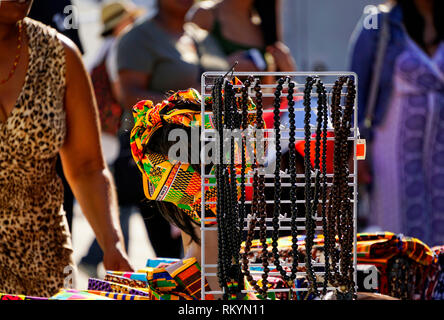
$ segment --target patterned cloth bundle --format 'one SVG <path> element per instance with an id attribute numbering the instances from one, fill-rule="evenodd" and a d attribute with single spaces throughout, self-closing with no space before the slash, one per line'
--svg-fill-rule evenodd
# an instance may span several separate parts
<path id="1" fill-rule="evenodd" d="M 167 155 L 154 152 L 149 149 L 150 140 L 159 129 L 168 124 L 181 126 L 185 128 L 200 128 L 203 122 L 206 129 L 215 129 L 212 115 L 205 114 L 202 122 L 201 106 L 202 102 L 200 95 L 194 88 L 182 91 L 177 91 L 161 103 L 154 105 L 152 101 L 148 100 L 141 101 L 133 107 L 133 113 L 135 124 L 131 132 L 130 144 L 133 157 L 143 176 L 144 193 L 147 199 L 173 203 L 196 222 L 200 224 L 201 204 L 201 174 L 188 163 L 180 162 L 173 159 L 169 159 Z M 216 204 L 205 205 L 206 213 L 206 223 L 210 225 L 216 223 Z M 206 187 L 204 193 L 206 201 L 212 203 L 216 203 L 217 187 Z M 212 97 L 207 97 L 204 101 L 206 108 L 210 108 L 212 104 Z M 250 97 L 246 106 L 250 111 L 256 107 Z M 236 103 L 239 110 L 241 109 L 241 98 L 236 98 Z M 254 123 L 253 115 L 249 115 L 249 124 Z M 235 85 L 242 84 L 236 77 L 233 81 Z M 207 179 L 206 183 L 215 183 L 215 179 Z M 240 172 L 240 165 L 236 165 L 236 170 Z M 240 154 L 239 149 L 236 155 Z"/>
<path id="2" fill-rule="evenodd" d="M 99 279 L 90 278 L 88 282 L 88 290 L 63 290 L 49 299 L 58 300 L 199 300 L 201 289 L 201 269 L 195 258 L 185 259 L 186 260 L 166 259 L 149 259 L 147 263 L 147 267 L 142 269 L 135 273 L 128 272 L 108 271 L 103 280 Z M 173 271 L 167 271 L 166 268 L 174 265 Z M 212 295 L 207 295 L 207 299 L 212 299 Z M 150 267 L 155 264 L 158 267 Z M 207 290 L 209 285 L 206 282 Z"/>

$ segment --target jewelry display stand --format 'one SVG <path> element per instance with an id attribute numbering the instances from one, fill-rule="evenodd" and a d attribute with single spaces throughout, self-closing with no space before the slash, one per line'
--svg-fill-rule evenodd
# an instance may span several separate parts
<path id="1" fill-rule="evenodd" d="M 306 89 L 307 76 L 316 79 L 321 79 L 325 88 L 326 104 L 328 108 L 328 133 L 333 132 L 331 113 L 331 100 L 335 83 L 340 78 L 352 79 L 356 92 L 358 83 L 356 73 L 344 72 L 233 72 L 227 74 L 223 72 L 204 72 L 201 78 L 201 90 L 202 102 L 201 109 L 202 123 L 201 142 L 200 146 L 201 154 L 207 154 L 207 148 L 214 139 L 215 130 L 205 126 L 205 118 L 213 115 L 212 111 L 205 108 L 205 99 L 212 96 L 212 92 L 216 79 L 222 77 L 226 80 L 230 80 L 236 77 L 243 81 L 248 78 L 260 81 L 263 115 L 274 112 L 273 102 L 265 102 L 268 97 L 270 101 L 286 101 L 289 80 L 281 85 L 282 96 L 277 97 L 275 93 L 279 78 L 284 78 L 292 81 L 293 98 L 297 101 L 292 112 L 295 116 L 296 122 L 292 132 L 296 132 L 295 142 L 304 141 L 307 136 L 307 128 L 301 123 L 307 115 L 301 100 L 310 96 L 313 102 L 311 108 L 312 115 L 309 129 L 311 133 L 310 141 L 315 141 L 317 100 L 320 94 L 315 87 Z M 352 271 L 354 295 L 357 289 L 357 262 L 356 241 L 357 219 L 357 148 L 359 132 L 355 119 L 357 119 L 357 96 L 355 93 L 350 131 L 347 144 L 353 149 L 353 155 L 346 181 L 350 189 L 350 201 L 353 214 L 352 230 L 353 236 L 353 244 L 351 252 L 353 267 Z M 205 281 L 213 277 L 218 277 L 218 264 L 214 262 L 209 263 L 206 258 L 207 237 L 210 232 L 218 233 L 217 225 L 208 225 L 209 220 L 205 215 L 205 205 L 216 205 L 202 195 L 201 216 L 201 283 L 202 301 L 207 294 L 223 295 L 225 291 L 205 291 Z M 283 168 L 279 176 L 284 181 L 278 185 L 283 188 L 290 188 L 292 183 L 301 192 L 307 186 L 307 175 L 299 171 L 296 175 L 297 183 L 291 180 L 291 174 Z M 288 115 L 288 106 L 284 105 L 280 110 L 280 145 L 284 150 L 288 145 L 290 129 L 283 118 Z M 208 171 L 208 166 L 201 160 L 201 191 L 203 195 L 209 186 L 215 186 L 216 176 Z M 294 228 L 290 216 L 283 209 L 279 219 L 279 235 L 283 232 L 288 235 Z M 315 236 L 318 240 L 324 236 L 323 218 L 317 209 L 312 213 Z M 312 263 L 313 273 L 320 282 L 325 278 L 325 261 Z M 282 293 L 287 292 L 290 296 L 298 292 L 308 291 L 309 288 L 300 287 L 268 289 L 268 292 Z M 271 238 L 276 218 L 273 223 L 273 210 L 269 210 L 265 219 L 267 238 Z M 298 236 L 305 236 L 307 228 L 307 218 L 303 215 L 296 218 Z M 274 190 L 275 185 L 273 172 L 262 172 L 265 189 Z M 329 285 L 315 287 L 319 293 L 319 297 L 325 296 L 326 292 L 339 292 L 339 286 Z M 249 267 L 252 275 L 261 275 L 264 271 L 260 270 L 263 264 L 250 262 Z M 258 95 L 253 82 L 245 91 L 255 104 Z M 339 90 L 341 99 L 339 105 L 343 110 L 349 88 L 345 85 Z M 245 212 L 243 231 L 247 233 L 252 219 L 252 210 Z M 288 206 L 291 202 L 288 193 L 282 192 L 279 204 Z M 265 136 L 262 140 L 272 139 L 274 132 L 274 127 L 264 129 Z M 245 175 L 249 179 L 244 181 L 246 187 L 252 186 L 253 172 L 258 169 L 254 169 Z M 334 172 L 324 175 L 328 178 L 324 181 L 329 188 L 333 185 Z M 319 170 L 311 170 L 310 184 L 311 188 L 315 188 L 315 177 Z M 271 261 L 270 264 L 269 277 L 280 276 Z M 273 197 L 265 196 L 265 202 L 268 208 L 276 202 Z M 241 90 L 243 86 L 234 84 L 235 96 L 242 97 Z M 276 79 L 274 84 L 265 84 L 262 80 L 266 77 Z M 304 205 L 305 199 L 299 195 L 296 201 L 299 207 Z M 272 159 L 276 152 L 269 144 L 267 152 Z M 297 277 L 310 277 L 307 271 L 295 273 Z M 257 293 L 253 288 L 248 290 L 241 288 L 242 294 Z M 269 258 L 274 256 L 271 243 L 267 249 Z M 298 266 L 304 268 L 307 264 L 298 260 Z M 335 141 L 335 136 L 328 135 L 327 141 Z M 281 262 L 282 266 L 292 267 L 291 263 Z M 249 110 L 248 113 L 256 117 L 256 110 Z M 248 143 L 255 142 L 255 138 L 248 137 Z M 236 175 L 237 183 L 242 176 Z M 346 299 L 350 299 L 351 295 L 344 295 Z M 248 206 L 252 201 L 244 201 Z M 259 227 L 255 227 L 256 232 L 260 232 Z M 320 205 L 322 199 L 318 198 Z"/>

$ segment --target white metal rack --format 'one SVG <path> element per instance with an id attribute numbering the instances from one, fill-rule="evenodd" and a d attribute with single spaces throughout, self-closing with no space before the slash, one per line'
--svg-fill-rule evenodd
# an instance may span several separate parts
<path id="1" fill-rule="evenodd" d="M 356 88 L 358 88 L 358 79 L 356 74 L 351 72 L 232 72 L 229 76 L 236 76 L 242 80 L 249 76 L 260 78 L 272 76 L 277 78 L 282 77 L 289 77 L 296 83 L 294 95 L 295 99 L 304 95 L 305 82 L 307 77 L 320 77 L 327 91 L 328 107 L 330 113 L 331 90 L 336 80 L 342 76 L 354 77 Z M 205 291 L 205 280 L 217 276 L 217 262 L 210 262 L 206 260 L 206 232 L 217 232 L 217 227 L 204 225 L 208 220 L 205 216 L 205 204 L 215 204 L 215 202 L 207 202 L 202 195 L 201 228 L 201 284 L 202 300 L 206 294 L 223 294 L 222 291 Z M 353 247 L 354 275 L 355 288 L 357 291 L 357 264 L 356 241 L 357 219 L 357 161 L 356 152 L 359 133 L 356 121 L 353 120 L 351 134 L 349 138 L 353 145 L 353 167 L 350 167 L 349 184 L 353 189 L 351 201 L 353 208 L 354 243 Z M 205 98 L 210 97 L 214 80 L 218 77 L 225 76 L 226 72 L 204 72 L 201 78 L 201 94 L 202 98 L 201 111 L 202 120 L 201 151 L 204 152 L 207 142 L 211 140 L 206 137 L 215 131 L 204 128 L 205 114 L 213 113 L 205 110 Z M 205 164 L 201 162 L 201 194 L 204 195 L 205 187 L 213 185 L 205 182 L 209 178 L 215 177 L 205 172 Z M 274 97 L 274 91 L 277 84 L 265 84 L 261 83 L 263 98 Z M 285 213 L 280 220 L 280 230 L 290 230 L 290 218 Z M 281 129 L 281 143 L 282 147 L 288 143 L 288 136 L 289 128 L 285 127 Z M 296 142 L 304 139 L 303 133 L 304 129 L 296 123 Z M 295 104 L 296 119 L 304 119 L 304 109 Z M 272 106 L 264 101 L 264 114 L 273 112 Z M 353 119 L 357 119 L 357 93 L 356 95 L 353 114 Z M 288 288 L 270 289 L 269 292 L 289 292 Z M 248 92 L 250 97 L 255 101 L 255 94 L 251 87 Z M 280 276 L 275 270 L 271 270 L 268 276 Z M 288 180 L 289 174 L 283 172 L 280 177 Z M 281 204 L 290 203 L 289 199 L 281 198 Z M 262 266 L 261 264 L 249 262 L 250 267 Z M 317 234 L 322 234 L 322 227 L 315 228 Z M 298 232 L 305 231 L 305 226 L 298 226 Z M 281 183 L 282 187 L 290 186 L 289 181 Z M 307 291 L 307 288 L 297 288 L 292 291 Z M 273 199 L 266 199 L 267 204 L 275 203 Z M 305 178 L 305 174 L 297 174 L 298 179 Z M 266 183 L 265 187 L 273 187 L 275 183 Z M 247 216 L 244 221 L 248 225 L 251 216 Z M 313 263 L 314 267 L 323 266 L 323 263 Z M 297 187 L 303 188 L 306 183 L 298 183 Z M 298 199 L 296 203 L 305 203 L 305 199 Z M 312 102 L 312 110 L 316 110 L 317 105 Z M 300 222 L 305 222 L 305 218 L 296 218 Z M 311 93 L 312 98 L 317 98 L 317 93 Z M 316 275 L 322 276 L 324 272 L 315 272 Z M 281 109 L 281 121 L 283 113 L 288 109 Z M 271 178 L 275 175 L 269 174 L 264 178 Z M 315 221 L 321 221 L 322 217 L 316 217 Z M 298 272 L 298 276 L 307 274 L 304 272 Z M 346 96 L 345 87 L 341 96 Z M 268 224 L 273 218 L 266 218 Z M 328 286 L 329 291 L 337 289 Z M 282 100 L 287 96 L 282 93 Z M 334 175 L 330 174 L 326 176 L 330 178 Z M 312 128 L 313 134 L 317 128 Z M 333 136 L 327 140 L 334 140 Z M 270 226 L 266 230 L 273 230 Z M 299 266 L 306 266 L 302 262 Z M 238 89 L 241 86 L 233 86 Z M 327 131 L 333 131 L 332 127 Z M 274 129 L 267 129 L 265 131 L 270 131 Z M 247 177 L 253 177 L 250 173 Z M 246 182 L 246 186 L 252 185 Z M 252 203 L 246 200 L 246 204 Z M 252 274 L 258 273 L 252 270 Z M 250 114 L 256 111 L 249 111 Z M 284 84 L 284 89 L 288 87 Z"/>

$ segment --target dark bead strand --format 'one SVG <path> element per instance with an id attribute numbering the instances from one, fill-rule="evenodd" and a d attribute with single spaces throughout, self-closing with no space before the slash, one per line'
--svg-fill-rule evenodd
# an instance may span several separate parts
<path id="1" fill-rule="evenodd" d="M 336 246 L 337 222 L 339 219 L 339 212 L 336 211 L 339 204 L 338 186 L 340 182 L 339 174 L 341 169 L 340 158 L 340 136 L 340 120 L 341 114 L 340 105 L 342 88 L 345 80 L 342 76 L 335 83 L 332 90 L 331 114 L 335 137 L 334 146 L 334 161 L 333 165 L 334 169 L 333 174 L 333 183 L 330 189 L 329 198 L 327 209 L 328 236 L 329 238 L 328 242 L 329 246 L 325 248 L 331 258 L 331 267 L 328 271 L 333 285 L 337 285 L 340 277 L 338 266 L 338 257 L 336 253 Z"/>
<path id="2" fill-rule="evenodd" d="M 219 284 L 221 288 L 226 289 L 226 271 L 224 268 L 224 260 L 225 252 L 224 254 L 223 235 L 222 229 L 223 217 L 223 183 L 222 160 L 221 162 L 222 154 L 222 144 L 216 154 L 218 158 L 219 162 L 216 166 L 216 175 L 217 197 L 216 214 L 217 220 L 218 242 L 218 267 L 217 272 Z M 216 129 L 219 134 L 222 127 L 222 92 L 223 78 L 216 78 L 212 91 L 213 109 L 213 113 L 215 117 L 215 123 Z"/>
<path id="3" fill-rule="evenodd" d="M 256 223 L 257 223 L 258 203 L 258 195 L 257 191 L 258 187 L 258 178 L 256 152 L 254 152 L 254 158 L 252 162 L 252 171 L 254 172 L 252 185 L 253 189 L 253 194 L 251 206 L 251 218 L 249 226 L 245 243 L 245 247 L 242 262 L 242 267 L 243 273 L 246 278 L 248 282 L 250 282 L 256 292 L 261 293 L 262 290 L 252 276 L 249 269 L 249 261 L 248 257 L 251 251 L 251 246 L 254 239 Z M 250 84 L 255 80 L 251 77 L 248 78 Z"/>
<path id="4" fill-rule="evenodd" d="M 354 228 L 353 221 L 353 208 L 350 200 L 352 196 L 351 189 L 348 185 L 349 170 L 348 165 L 348 138 L 351 132 L 351 123 L 355 99 L 356 95 L 356 91 L 353 79 L 349 79 L 347 85 L 347 94 L 345 107 L 342 124 L 343 131 L 342 144 L 343 144 L 342 151 L 344 167 L 343 168 L 343 189 L 341 193 L 343 197 L 343 204 L 342 209 L 345 217 L 343 225 L 344 235 L 344 248 L 342 257 L 344 273 L 344 285 L 346 286 L 349 293 L 354 292 L 353 265 L 353 259 L 352 255 L 353 249 Z"/>
<path id="5" fill-rule="evenodd" d="M 351 197 L 351 191 L 348 185 L 349 170 L 348 169 L 348 138 L 350 135 L 351 125 L 351 121 L 356 93 L 355 85 L 353 80 L 346 77 L 341 77 L 335 84 L 333 88 L 332 101 L 332 120 L 335 133 L 334 172 L 334 177 L 330 197 L 331 205 L 329 202 L 327 217 L 328 215 L 329 232 L 334 232 L 329 236 L 334 242 L 334 237 L 337 233 L 340 250 L 339 257 L 341 268 L 341 273 L 337 269 L 337 254 L 332 254 L 332 268 L 335 274 L 335 283 L 341 287 L 341 291 L 354 292 L 353 267 L 353 261 L 352 257 L 354 232 L 353 217 L 353 211 L 350 199 Z M 342 88 L 347 81 L 347 96 L 344 111 L 340 107 Z"/>
<path id="6" fill-rule="evenodd" d="M 329 246 L 329 241 L 330 239 L 328 233 L 326 215 L 327 189 L 327 153 L 326 155 L 327 147 L 327 137 L 328 117 L 327 94 L 326 90 L 321 81 L 318 81 L 318 99 L 322 99 L 322 105 L 321 112 L 320 116 L 318 110 L 318 117 L 322 117 L 322 124 L 323 122 L 322 131 L 322 183 L 321 196 L 322 206 L 321 210 L 322 222 L 322 226 L 324 237 L 324 249 L 325 267 L 325 271 L 323 287 L 323 295 L 327 294 L 327 290 L 329 279 L 329 250 L 325 249 Z"/>
<path id="7" fill-rule="evenodd" d="M 265 179 L 263 174 L 260 173 L 258 183 L 258 194 L 259 196 L 258 211 L 260 219 L 260 239 L 262 247 L 262 254 L 261 256 L 262 264 L 264 268 L 262 276 L 262 294 L 265 300 L 268 287 L 268 275 L 269 271 L 268 264 L 268 260 L 269 256 L 267 248 L 268 246 L 266 242 L 266 211 L 265 188 Z M 262 143 L 262 132 L 260 131 L 264 129 L 262 93 L 259 78 L 256 82 L 254 89 L 256 93 L 256 120 L 257 128 L 261 136 L 258 142 Z"/>
<path id="8" fill-rule="evenodd" d="M 239 218 L 238 214 L 239 210 L 238 206 L 236 173 L 235 166 L 235 144 L 234 137 L 231 137 L 230 144 L 230 170 L 229 185 L 231 208 L 229 215 L 227 229 L 227 237 L 229 241 L 230 254 L 227 261 L 227 267 L 230 272 L 230 279 L 231 279 L 239 285 L 230 287 L 229 292 L 231 296 L 237 296 L 240 292 L 241 288 L 239 284 L 241 283 L 239 259 L 240 253 L 239 230 Z M 226 127 L 232 132 L 236 127 L 237 106 L 234 89 L 232 83 L 228 83 L 226 88 L 227 92 L 227 112 L 230 116 L 226 119 L 228 124 Z"/>
<path id="9" fill-rule="evenodd" d="M 230 175 L 231 189 L 231 199 L 233 211 L 231 216 L 231 220 L 230 224 L 233 226 L 231 235 L 233 251 L 232 256 L 232 273 L 235 273 L 231 276 L 238 285 L 239 286 L 232 286 L 232 293 L 238 295 L 236 294 L 240 293 L 241 288 L 238 284 L 241 284 L 242 280 L 240 276 L 241 274 L 239 262 L 240 258 L 240 244 L 239 237 L 241 226 L 239 219 L 238 192 L 236 175 L 235 162 L 235 142 L 233 136 L 231 139 L 231 158 L 230 169 L 231 177 Z M 236 99 L 235 96 L 235 91 L 233 90 L 231 94 L 231 130 L 237 129 L 237 123 L 238 121 L 236 117 L 238 116 Z"/>
<path id="10" fill-rule="evenodd" d="M 245 183 L 246 177 L 246 142 L 247 140 L 245 134 L 248 127 L 248 100 L 249 98 L 248 93 L 248 89 L 251 83 L 250 79 L 246 79 L 242 88 L 241 87 L 242 97 L 242 128 L 243 132 L 242 137 L 242 148 L 241 152 L 242 156 L 241 175 L 241 181 L 240 185 L 241 193 L 239 211 L 239 225 L 240 225 L 238 245 L 240 247 L 243 235 L 243 231 L 244 221 L 246 213 L 245 203 L 246 199 Z"/>
<path id="11" fill-rule="evenodd" d="M 321 80 L 318 78 L 315 84 L 318 97 L 317 119 L 317 123 L 315 147 L 315 153 L 314 168 L 316 173 L 315 180 L 315 188 L 313 196 L 313 207 L 312 212 L 316 213 L 318 211 L 319 201 L 319 197 L 321 197 L 322 205 L 321 213 L 323 221 L 323 226 L 324 236 L 326 232 L 326 219 L 325 215 L 326 195 L 326 154 L 325 154 L 327 139 L 326 141 L 328 120 L 327 115 L 328 111 L 326 90 Z M 325 254 L 325 272 L 323 288 L 323 295 L 327 294 L 328 274 L 327 270 L 329 269 L 328 254 Z M 322 172 L 322 177 L 323 185 L 321 190 L 320 179 L 321 170 Z M 322 141 L 322 171 L 321 168 L 321 139 Z"/>
<path id="12" fill-rule="evenodd" d="M 304 109 L 305 113 L 304 122 L 305 144 L 304 152 L 305 180 L 305 205 L 306 213 L 305 211 L 306 225 L 306 238 L 305 242 L 306 250 L 306 270 L 309 282 L 310 292 L 315 295 L 318 295 L 316 284 L 316 278 L 312 264 L 312 251 L 315 229 L 314 221 L 312 217 L 311 173 L 310 148 L 311 134 L 311 128 L 310 124 L 311 114 L 311 95 L 314 83 L 317 81 L 311 77 L 307 77 L 304 92 Z"/>
<path id="13" fill-rule="evenodd" d="M 287 95 L 290 130 L 289 131 L 289 142 L 288 146 L 289 150 L 289 161 L 290 183 L 290 202 L 291 220 L 292 254 L 292 264 L 291 273 L 289 277 L 291 281 L 295 281 L 299 261 L 297 219 L 298 214 L 297 201 L 297 185 L 296 176 L 297 178 L 296 165 L 295 132 L 296 128 L 295 123 L 295 109 L 294 107 L 295 103 L 293 95 L 295 86 L 295 83 L 288 77 L 288 90 Z"/>
<path id="14" fill-rule="evenodd" d="M 275 95 L 274 104 L 274 119 L 275 141 L 276 156 L 275 173 L 274 186 L 275 184 L 274 203 L 273 227 L 272 240 L 272 251 L 274 259 L 274 264 L 286 283 L 289 279 L 286 273 L 283 269 L 280 263 L 280 258 L 278 248 L 279 226 L 279 219 L 281 211 L 280 203 L 281 197 L 281 179 L 280 175 L 281 161 L 280 130 L 280 116 L 281 94 L 283 89 L 283 85 L 287 79 L 280 78 L 274 94 Z"/>
<path id="15" fill-rule="evenodd" d="M 275 202 L 273 222 L 272 251 L 274 260 L 274 264 L 284 280 L 291 289 L 293 280 L 296 278 L 298 263 L 298 257 L 297 234 L 296 223 L 292 223 L 292 234 L 296 241 L 292 241 L 292 251 L 291 255 L 293 256 L 292 266 L 289 276 L 280 263 L 280 257 L 278 249 L 279 224 L 280 210 L 281 185 L 280 176 L 281 147 L 280 146 L 280 98 L 284 83 L 288 80 L 289 84 L 289 87 L 287 99 L 292 110 L 293 128 L 294 130 L 294 111 L 293 91 L 294 85 L 289 77 L 279 79 L 278 82 L 275 93 L 274 110 L 274 128 L 276 132 L 276 158 L 275 181 Z M 289 300 L 292 295 L 288 295 Z"/>
<path id="16" fill-rule="evenodd" d="M 351 285 L 353 280 L 350 279 L 349 272 L 352 268 L 352 260 L 351 255 L 352 251 L 353 231 L 353 227 L 349 224 L 353 222 L 349 218 L 352 211 L 350 204 L 350 189 L 348 185 L 348 138 L 350 134 L 350 127 L 349 122 L 351 119 L 351 115 L 353 104 L 350 104 L 350 98 L 354 99 L 352 90 L 348 85 L 347 96 L 345 106 L 343 113 L 340 131 L 341 161 L 342 165 L 340 175 L 340 192 L 341 200 L 339 210 L 342 216 L 339 227 L 341 231 L 340 255 L 341 267 L 341 278 L 340 285 L 349 292 L 352 290 Z"/>
<path id="17" fill-rule="evenodd" d="M 226 247 L 224 261 L 224 268 L 228 271 L 231 264 L 231 255 L 233 251 L 232 244 L 230 240 L 231 236 L 231 228 L 230 219 L 233 211 L 231 199 L 230 180 L 230 175 L 227 164 L 225 162 L 224 167 L 224 185 L 225 207 L 223 223 L 222 227 L 223 237 Z M 224 129 L 230 129 L 231 119 L 231 112 L 230 108 L 232 87 L 231 83 L 227 81 L 225 84 L 224 97 Z M 224 152 L 224 157 L 226 156 L 226 152 Z M 226 139 L 222 135 L 223 139 Z M 225 147 L 225 141 L 224 142 Z"/>

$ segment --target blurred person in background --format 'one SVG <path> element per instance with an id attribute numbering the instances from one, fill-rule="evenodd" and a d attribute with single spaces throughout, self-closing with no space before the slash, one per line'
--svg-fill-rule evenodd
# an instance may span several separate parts
<path id="1" fill-rule="evenodd" d="M 200 91 L 200 78 L 203 71 L 213 70 L 215 71 L 228 70 L 229 66 L 215 41 L 203 30 L 192 24 L 185 24 L 185 15 L 193 4 L 193 0 L 158 0 L 157 14 L 153 17 L 146 17 L 136 22 L 133 28 L 122 36 L 118 43 L 117 58 L 117 66 L 122 93 L 122 99 L 124 106 L 130 110 L 138 101 L 148 99 L 157 102 L 163 101 L 169 91 L 181 90 L 185 88 L 195 88 Z M 116 183 L 119 175 L 122 185 L 128 186 L 119 193 L 119 199 L 129 204 L 138 204 L 145 221 L 151 243 L 157 256 L 166 257 L 180 257 L 182 253 L 180 230 L 172 226 L 162 217 L 158 207 L 154 201 L 148 202 L 144 197 L 141 174 L 132 157 L 130 147 L 130 131 L 134 124 L 132 115 L 129 111 L 123 127 L 127 127 L 121 136 L 121 150 L 119 158 L 116 162 L 115 167 Z"/>
<path id="2" fill-rule="evenodd" d="M 130 1 L 108 1 L 103 4 L 101 10 L 102 36 L 104 40 L 97 56 L 91 67 L 90 74 L 97 101 L 101 126 L 101 131 L 102 149 L 106 162 L 113 172 L 113 165 L 118 155 L 119 149 L 119 144 L 118 135 L 122 113 L 122 107 L 118 97 L 121 96 L 116 67 L 115 56 L 115 47 L 117 37 L 130 28 L 134 21 L 144 13 L 144 10 L 137 7 Z M 91 277 L 97 277 L 97 266 L 103 261 L 103 253 L 96 239 L 95 238 L 86 255 L 80 260 L 79 269 L 87 274 Z M 127 210 L 123 210 L 120 215 L 120 221 L 125 242 L 125 247 L 128 248 L 129 235 L 128 235 L 130 212 Z M 119 185 L 116 184 L 117 193 L 119 193 Z"/>
<path id="3" fill-rule="evenodd" d="M 28 17 L 41 22 L 56 29 L 60 33 L 66 36 L 76 44 L 82 54 L 83 54 L 83 48 L 76 25 L 79 17 L 75 15 L 76 11 L 72 6 L 72 0 L 35 0 Z M 69 228 L 72 232 L 72 225 L 74 201 L 74 197 L 71 189 L 64 175 L 60 158 L 58 156 L 56 166 L 57 173 L 63 181 L 64 191 L 64 204 L 63 204 L 67 219 Z"/>
<path id="4" fill-rule="evenodd" d="M 357 73 L 359 78 L 358 96 L 359 100 L 359 125 L 362 133 L 369 143 L 370 161 L 360 162 L 359 174 L 361 183 L 370 184 L 370 197 L 369 226 L 418 238 L 431 246 L 444 243 L 444 2 L 437 0 L 397 0 L 386 3 L 375 17 L 378 24 L 378 28 L 372 28 L 366 15 L 359 23 L 351 41 L 351 70 Z"/>
<path id="5" fill-rule="evenodd" d="M 237 60 L 236 71 L 296 71 L 296 66 L 288 48 L 281 40 L 281 23 L 279 17 L 280 1 L 276 0 L 228 0 L 216 1 L 210 0 L 197 2 L 187 14 L 187 20 L 208 31 L 216 40 L 227 57 L 231 66 Z"/>
<path id="6" fill-rule="evenodd" d="M 80 52 L 72 41 L 46 25 L 26 17 L 33 2 L 9 0 L 1 2 L 0 11 L 0 261 L 0 292 L 45 297 L 52 296 L 65 286 L 65 280 L 76 270 L 71 256 L 73 252 L 65 214 L 63 208 L 63 185 L 55 170 L 56 159 L 59 153 L 67 179 L 104 252 L 104 267 L 113 270 L 132 270 L 125 251 L 118 215 L 118 210 L 112 177 L 103 159 L 99 135 L 99 124 L 96 104 L 90 80 L 82 62 Z"/>

